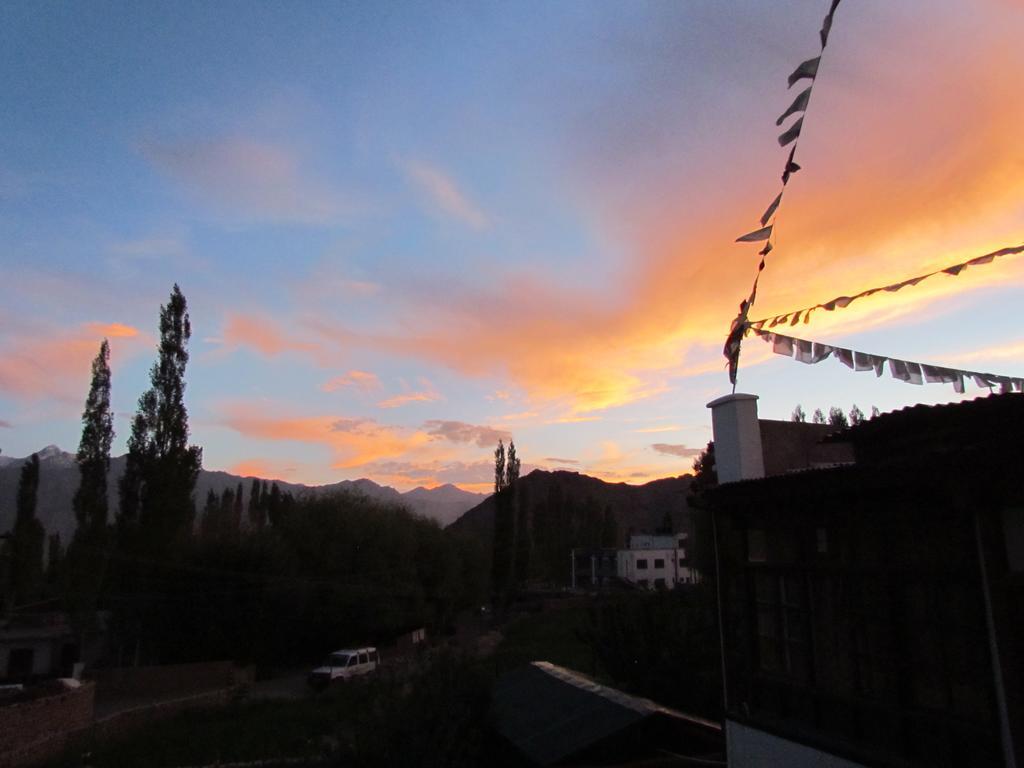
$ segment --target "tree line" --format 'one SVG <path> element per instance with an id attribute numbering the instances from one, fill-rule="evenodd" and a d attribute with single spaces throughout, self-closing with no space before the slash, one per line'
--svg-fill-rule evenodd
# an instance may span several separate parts
<path id="1" fill-rule="evenodd" d="M 15 524 L 3 543 L 5 569 L 0 570 L 4 614 L 34 610 L 43 600 L 59 600 L 81 640 L 105 630 L 109 662 L 134 663 L 229 658 L 275 663 L 306 658 L 345 643 L 385 642 L 397 633 L 417 626 L 450 624 L 458 607 L 479 603 L 486 579 L 482 557 L 475 543 L 444 534 L 439 526 L 400 507 L 381 504 L 356 494 L 295 497 L 270 481 L 251 479 L 247 501 L 242 484 L 207 496 L 198 522 L 194 493 L 202 462 L 202 448 L 190 443 L 185 377 L 191 328 L 186 299 L 176 284 L 167 303 L 160 307 L 157 357 L 131 423 L 125 471 L 117 483 L 119 510 L 111 521 L 107 479 L 114 436 L 109 343 L 104 339 L 92 364 L 92 377 L 82 416 L 82 434 L 76 458 L 80 481 L 72 501 L 77 526 L 66 551 L 51 537 L 47 568 L 42 567 L 45 531 L 34 513 L 39 484 L 39 455 L 27 459 L 20 474 Z"/>

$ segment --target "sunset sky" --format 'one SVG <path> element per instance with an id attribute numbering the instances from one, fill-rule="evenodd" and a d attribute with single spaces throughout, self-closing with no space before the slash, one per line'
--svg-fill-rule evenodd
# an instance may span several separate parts
<path id="1" fill-rule="evenodd" d="M 297 3 L 3 3 L 0 8 L 0 442 L 4 456 L 23 456 L 50 443 L 76 450 L 91 360 L 104 336 L 111 341 L 117 454 L 155 355 L 158 308 L 177 281 L 188 299 L 193 329 L 187 396 L 193 441 L 204 447 L 204 467 L 314 484 L 364 476 L 400 489 L 451 482 L 474 491 L 490 487 L 495 443 L 513 436 L 525 467 L 563 468 L 632 483 L 684 473 L 710 437 L 709 401 L 729 391 L 720 347 L 754 275 L 758 246 L 732 242 L 752 228 L 777 191 L 784 159 L 774 119 L 793 101 L 785 77 L 814 54 L 827 0 L 614 2 L 557 2 Z M 848 0 L 840 6 L 804 127 L 798 158 L 753 316 L 761 318 L 927 271 L 1024 241 L 1024 7 L 1022 0 Z M 1024 376 L 1024 255 L 868 299 L 793 330 L 794 335 L 916 361 Z M 760 339 L 746 340 L 738 390 L 759 394 L 762 417 L 787 419 L 794 406 L 882 409 L 958 399 L 949 385 L 914 386 L 849 370 L 832 359 L 812 367 L 774 356 Z"/>

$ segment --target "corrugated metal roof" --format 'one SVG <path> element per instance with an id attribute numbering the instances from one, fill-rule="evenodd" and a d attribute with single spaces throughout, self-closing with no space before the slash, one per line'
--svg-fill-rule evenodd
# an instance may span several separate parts
<path id="1" fill-rule="evenodd" d="M 600 684 L 577 672 L 544 661 L 535 661 L 503 676 L 496 685 L 492 705 L 496 730 L 538 765 L 553 765 L 645 719 L 656 716 L 665 716 L 719 730 L 720 726 L 662 706 L 650 700 L 633 696 Z"/>

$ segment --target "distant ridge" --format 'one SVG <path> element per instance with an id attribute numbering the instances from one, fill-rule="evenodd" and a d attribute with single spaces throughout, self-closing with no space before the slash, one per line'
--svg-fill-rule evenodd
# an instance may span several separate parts
<path id="1" fill-rule="evenodd" d="M 472 493 L 447 484 L 434 489 L 417 488 L 404 494 L 365 478 L 318 486 L 310 486 L 274 480 L 281 489 L 295 493 L 320 493 L 342 490 L 352 491 L 383 502 L 402 504 L 411 511 L 437 521 L 444 527 L 486 498 L 486 494 Z M 37 507 L 37 516 L 49 534 L 58 531 L 65 545 L 70 539 L 76 526 L 71 502 L 80 480 L 74 454 L 63 451 L 53 444 L 40 450 L 40 484 Z M 0 532 L 8 531 L 13 526 L 17 488 L 21 467 L 28 457 L 14 458 L 0 454 Z M 197 481 L 195 495 L 197 510 L 201 511 L 209 489 L 219 495 L 227 488 L 235 488 L 240 481 L 243 485 L 244 503 L 247 507 L 253 478 L 234 475 L 227 472 L 202 470 Z M 118 508 L 117 479 L 123 474 L 126 456 L 112 458 L 108 481 L 111 521 Z"/>
<path id="2" fill-rule="evenodd" d="M 519 479 L 518 484 L 525 492 L 529 509 L 545 504 L 554 494 L 579 504 L 591 500 L 601 510 L 610 509 L 618 527 L 620 545 L 624 544 L 628 532 L 652 532 L 664 524 L 666 513 L 670 516 L 674 530 L 689 530 L 690 518 L 687 496 L 693 477 L 689 475 L 655 480 L 642 485 L 631 485 L 624 483 L 609 483 L 587 475 L 568 471 L 547 471 L 538 469 Z M 488 496 L 452 523 L 449 530 L 465 533 L 489 543 L 493 538 L 495 508 L 496 504 L 493 496 Z"/>

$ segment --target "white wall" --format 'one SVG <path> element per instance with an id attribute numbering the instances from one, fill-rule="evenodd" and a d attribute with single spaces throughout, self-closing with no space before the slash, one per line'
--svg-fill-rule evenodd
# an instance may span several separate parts
<path id="1" fill-rule="evenodd" d="M 687 583 L 693 581 L 693 574 L 690 568 L 677 565 L 677 561 L 685 556 L 685 550 L 677 549 L 627 549 L 618 551 L 617 564 L 617 574 L 620 578 L 635 583 L 646 580 L 648 588 L 655 589 L 655 579 L 664 579 L 666 588 L 671 588 L 678 582 Z M 637 567 L 637 560 L 646 560 L 647 567 L 643 570 Z M 658 558 L 664 562 L 661 568 L 655 567 L 655 562 Z"/>

